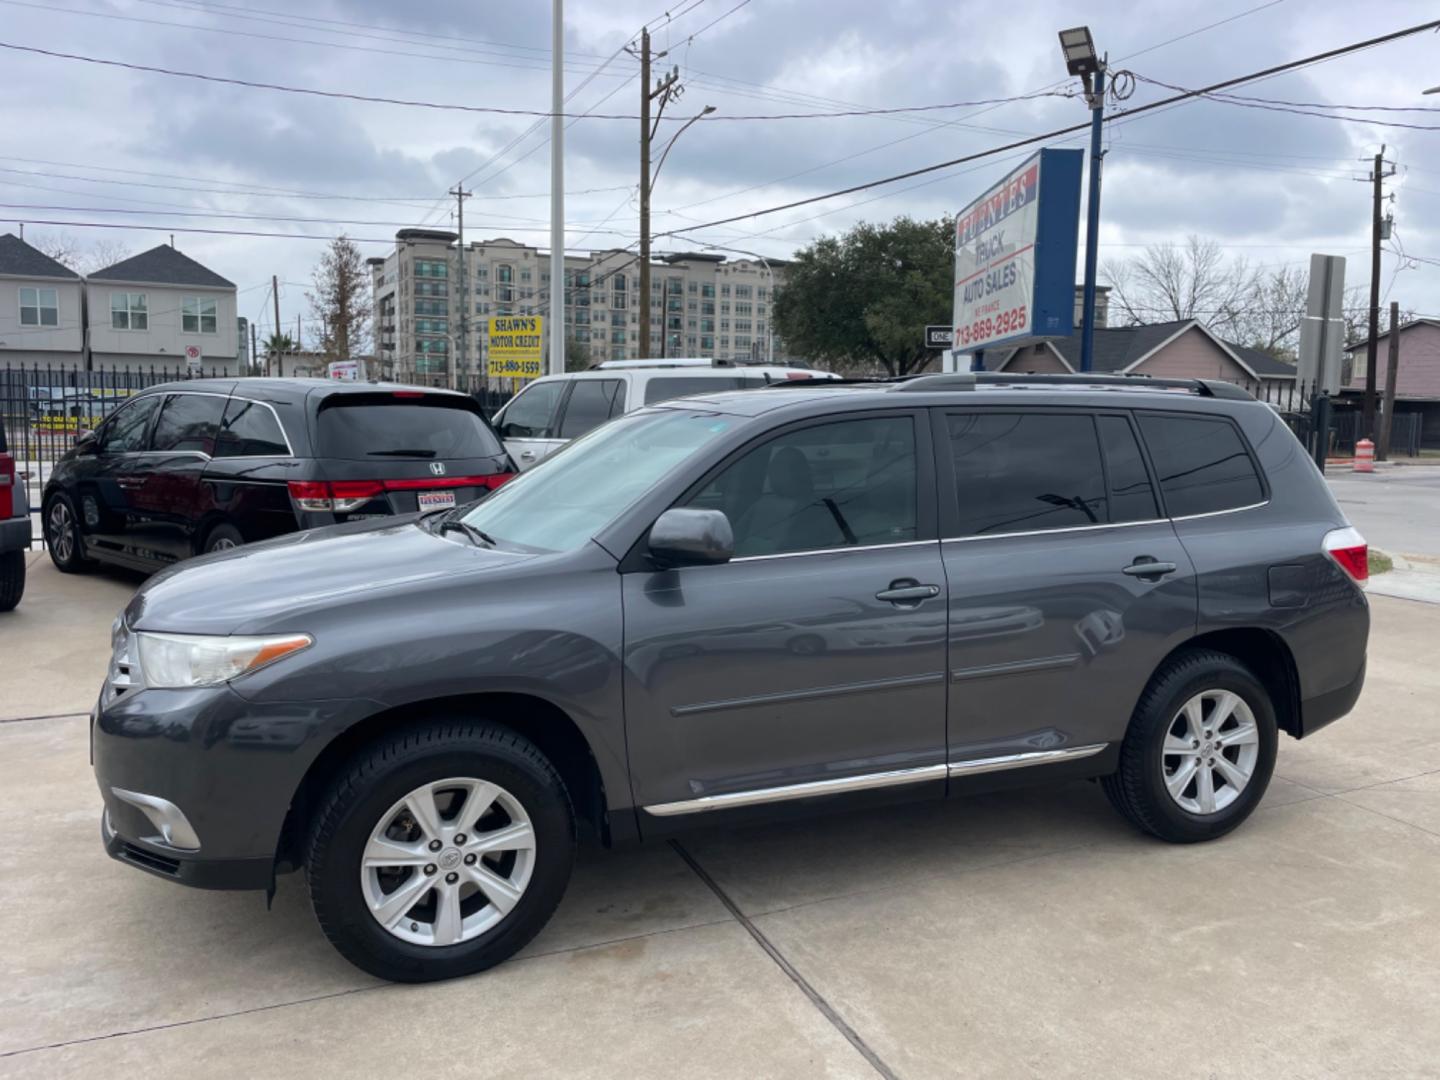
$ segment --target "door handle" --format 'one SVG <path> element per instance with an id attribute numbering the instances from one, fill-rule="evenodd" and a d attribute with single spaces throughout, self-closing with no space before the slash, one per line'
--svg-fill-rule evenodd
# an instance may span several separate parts
<path id="1" fill-rule="evenodd" d="M 938 596 L 941 591 L 939 585 L 914 583 L 894 582 L 891 587 L 876 593 L 875 599 L 901 605 L 915 605 L 924 600 Z"/>
<path id="2" fill-rule="evenodd" d="M 519 456 L 523 460 L 533 460 L 535 456 L 535 452 L 531 450 L 526 450 L 521 452 Z"/>
<path id="3" fill-rule="evenodd" d="M 1170 562 L 1161 562 L 1149 557 L 1141 557 L 1131 564 L 1123 568 L 1122 572 L 1127 575 L 1137 577 L 1158 577 L 1175 572 L 1177 568 L 1177 564 Z"/>

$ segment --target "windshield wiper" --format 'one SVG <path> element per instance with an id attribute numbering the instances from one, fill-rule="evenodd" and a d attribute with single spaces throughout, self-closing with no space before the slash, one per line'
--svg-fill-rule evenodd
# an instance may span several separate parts
<path id="1" fill-rule="evenodd" d="M 432 458 L 436 456 L 436 450 L 421 448 L 401 448 L 367 452 L 367 456 L 386 456 L 409 457 Z"/>
<path id="2" fill-rule="evenodd" d="M 494 538 L 479 528 L 459 518 L 448 518 L 440 522 L 437 533 L 443 534 L 449 531 L 462 531 L 473 541 L 479 545 L 489 547 L 497 547 L 498 543 Z"/>

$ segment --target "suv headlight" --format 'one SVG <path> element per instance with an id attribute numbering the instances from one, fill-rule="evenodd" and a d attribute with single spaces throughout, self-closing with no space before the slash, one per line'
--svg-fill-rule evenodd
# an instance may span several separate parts
<path id="1" fill-rule="evenodd" d="M 190 635 L 142 631 L 135 633 L 144 685 L 153 688 L 186 688 L 215 686 L 268 665 L 312 645 L 314 639 L 304 633 L 269 636 L 234 636 Z"/>

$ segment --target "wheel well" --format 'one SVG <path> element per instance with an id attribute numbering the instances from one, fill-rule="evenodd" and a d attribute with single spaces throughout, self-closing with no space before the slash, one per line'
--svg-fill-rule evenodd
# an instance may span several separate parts
<path id="1" fill-rule="evenodd" d="M 217 510 L 213 510 L 206 513 L 196 526 L 192 543 L 195 555 L 203 554 L 210 534 L 218 525 L 230 523 L 230 519 L 222 512 Z"/>
<path id="2" fill-rule="evenodd" d="M 1298 738 L 1300 730 L 1299 687 L 1298 675 L 1292 652 L 1283 639 L 1272 631 L 1256 628 L 1234 628 L 1209 632 L 1188 640 L 1166 657 L 1166 663 L 1178 653 L 1195 649 L 1210 649 L 1228 654 L 1246 665 L 1267 690 L 1275 710 L 1277 725 L 1288 734 Z"/>
<path id="3" fill-rule="evenodd" d="M 533 742 L 558 770 L 569 794 L 577 818 L 609 842 L 603 781 L 588 742 L 569 715 L 549 701 L 531 695 L 511 693 L 485 693 L 444 697 L 415 702 L 377 713 L 350 727 L 330 742 L 313 762 L 296 791 L 285 820 L 277 852 L 277 862 L 291 868 L 301 865 L 307 828 L 313 809 L 324 795 L 333 777 L 363 746 L 406 725 L 420 723 L 444 715 L 458 715 L 499 723 Z"/>

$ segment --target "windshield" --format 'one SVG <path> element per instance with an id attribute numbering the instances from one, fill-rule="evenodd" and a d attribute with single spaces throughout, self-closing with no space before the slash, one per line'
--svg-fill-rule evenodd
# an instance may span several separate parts
<path id="1" fill-rule="evenodd" d="M 579 547 L 619 515 L 671 469 L 740 422 L 740 418 L 713 413 L 667 410 L 633 413 L 592 430 L 488 496 L 461 519 L 504 544 L 542 551 L 563 551 Z"/>
<path id="2" fill-rule="evenodd" d="M 318 414 L 318 456 L 343 459 L 366 460 L 381 457 L 435 459 L 487 458 L 502 453 L 498 440 L 483 419 L 475 402 L 465 397 L 404 391 L 336 394 L 324 399 Z"/>

